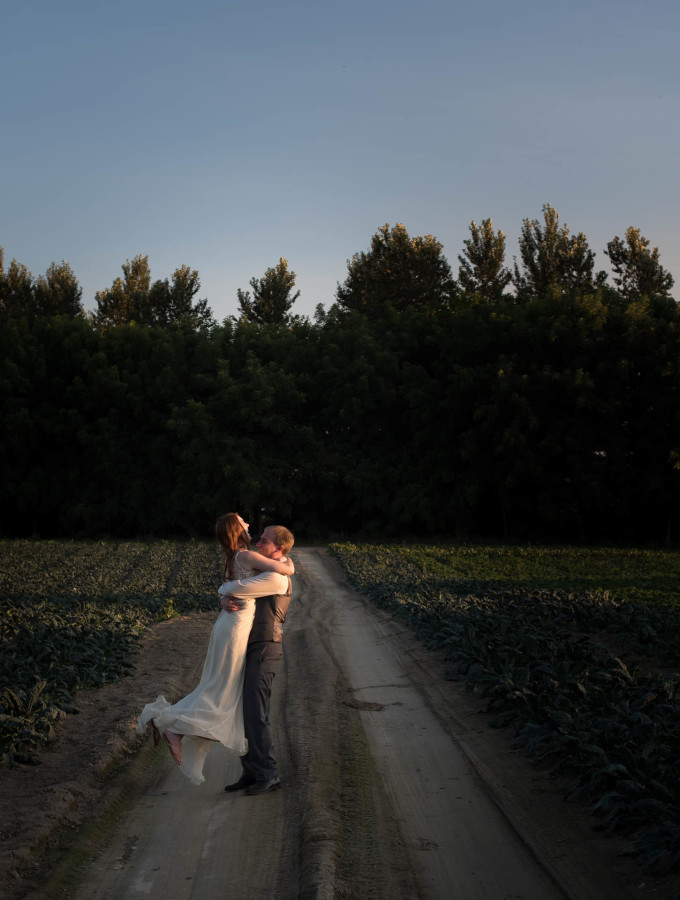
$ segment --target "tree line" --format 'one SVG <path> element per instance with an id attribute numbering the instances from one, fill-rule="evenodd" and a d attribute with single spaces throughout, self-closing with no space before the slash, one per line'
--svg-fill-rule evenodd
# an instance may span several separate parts
<path id="1" fill-rule="evenodd" d="M 75 277 L 65 262 L 35 281 L 16 261 L 0 272 L 1 529 L 5 535 L 207 535 L 217 514 L 235 508 L 257 525 L 279 518 L 304 536 L 430 536 L 474 539 L 662 542 L 676 539 L 680 440 L 678 306 L 669 293 L 674 283 L 645 237 L 633 227 L 607 244 L 614 282 L 596 268 L 584 234 L 572 235 L 549 204 L 541 220 L 524 220 L 515 266 L 505 265 L 505 237 L 489 219 L 470 225 L 456 278 L 434 237 L 410 237 L 403 225 L 380 227 L 367 250 L 353 255 L 332 306 L 310 319 L 294 315 L 295 275 L 283 259 L 238 295 L 240 314 L 217 324 L 199 293 L 198 274 L 184 265 L 165 281 L 150 282 L 146 256 L 127 262 L 111 289 L 99 292 L 96 313 L 84 315 Z"/>

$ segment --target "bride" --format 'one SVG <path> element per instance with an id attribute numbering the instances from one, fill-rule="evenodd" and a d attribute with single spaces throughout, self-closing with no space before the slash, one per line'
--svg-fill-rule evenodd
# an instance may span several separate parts
<path id="1" fill-rule="evenodd" d="M 202 784 L 205 756 L 215 741 L 241 756 L 246 754 L 248 747 L 244 732 L 242 700 L 246 650 L 255 610 L 255 600 L 249 600 L 236 612 L 221 611 L 213 628 L 200 681 L 192 692 L 172 705 L 161 695 L 145 706 L 137 721 L 137 731 L 142 734 L 151 722 L 156 747 L 163 736 L 180 770 L 195 784 Z M 249 549 L 251 539 L 247 524 L 237 513 L 229 513 L 216 520 L 216 535 L 224 555 L 223 581 L 243 579 L 266 570 L 289 576 L 295 571 L 290 559 L 273 560 Z"/>

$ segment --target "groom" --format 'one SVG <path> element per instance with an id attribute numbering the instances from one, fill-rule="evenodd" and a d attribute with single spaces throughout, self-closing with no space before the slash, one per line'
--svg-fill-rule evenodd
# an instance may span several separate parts
<path id="1" fill-rule="evenodd" d="M 244 788 L 247 795 L 265 794 L 281 787 L 276 764 L 269 715 L 272 684 L 283 657 L 282 645 L 283 625 L 291 597 L 291 582 L 289 577 L 272 572 L 263 572 L 248 579 L 226 582 L 218 589 L 222 596 L 221 607 L 229 613 L 241 608 L 241 601 L 255 598 L 256 604 L 254 619 L 248 642 L 243 697 L 245 736 L 248 742 L 248 752 L 241 759 L 243 772 L 239 780 L 224 789 L 229 792 Z M 284 526 L 270 526 L 265 528 L 256 546 L 261 554 L 270 559 L 279 559 L 289 554 L 294 542 L 293 534 Z"/>

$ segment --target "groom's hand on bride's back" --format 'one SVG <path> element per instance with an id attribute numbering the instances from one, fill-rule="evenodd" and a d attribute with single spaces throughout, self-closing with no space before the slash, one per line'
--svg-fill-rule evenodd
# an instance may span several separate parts
<path id="1" fill-rule="evenodd" d="M 220 601 L 220 605 L 222 609 L 230 613 L 238 611 L 243 608 L 244 604 L 237 599 L 230 596 L 223 596 Z"/>

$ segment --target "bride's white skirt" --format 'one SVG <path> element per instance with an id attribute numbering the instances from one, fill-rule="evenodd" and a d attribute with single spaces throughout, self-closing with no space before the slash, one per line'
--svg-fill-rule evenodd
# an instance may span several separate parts
<path id="1" fill-rule="evenodd" d="M 220 743 L 235 754 L 243 755 L 248 751 L 244 732 L 242 698 L 247 644 L 255 609 L 255 601 L 249 601 L 244 608 L 234 613 L 221 612 L 212 631 L 201 678 L 197 687 L 188 695 L 172 705 L 161 695 L 152 703 L 146 705 L 137 721 L 137 731 L 142 734 L 152 718 L 161 733 L 167 730 L 183 735 L 181 771 L 196 785 L 204 781 L 203 766 L 207 753 L 214 742 Z"/>

